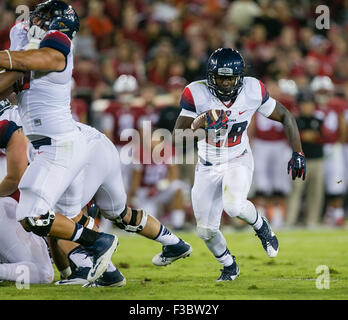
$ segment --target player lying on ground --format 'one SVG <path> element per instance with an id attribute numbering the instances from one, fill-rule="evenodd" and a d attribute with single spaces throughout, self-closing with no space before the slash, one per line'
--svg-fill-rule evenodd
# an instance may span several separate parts
<path id="1" fill-rule="evenodd" d="M 282 123 L 293 151 L 292 158 L 289 162 L 288 169 L 294 179 L 298 177 L 305 178 L 305 160 L 295 119 L 284 106 L 270 97 L 262 82 L 252 77 L 244 77 L 245 65 L 242 56 L 236 51 L 229 48 L 220 48 L 213 52 L 208 61 L 207 68 L 207 80 L 193 82 L 184 88 L 180 105 L 182 109 L 176 122 L 174 134 L 178 137 L 183 134 L 181 129 L 197 129 L 202 126 L 208 133 L 203 135 L 198 142 L 198 154 L 199 158 L 196 168 L 194 185 L 192 191 L 192 203 L 197 225 L 198 234 L 223 268 L 218 281 L 232 281 L 238 276 L 239 272 L 235 257 L 231 255 L 223 235 L 219 229 L 223 209 L 230 217 L 238 217 L 251 225 L 260 239 L 263 247 L 269 257 L 277 257 L 279 246 L 278 241 L 265 218 L 260 216 L 251 202 L 247 198 L 252 180 L 253 170 L 253 160 L 247 134 L 247 129 L 253 115 L 256 111 L 269 118 Z"/>

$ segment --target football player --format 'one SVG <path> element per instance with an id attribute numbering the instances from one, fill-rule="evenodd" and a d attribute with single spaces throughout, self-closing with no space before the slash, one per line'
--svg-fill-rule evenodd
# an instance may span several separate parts
<path id="1" fill-rule="evenodd" d="M 269 257 L 276 257 L 279 249 L 278 241 L 265 218 L 259 215 L 252 202 L 247 199 L 252 179 L 254 165 L 247 134 L 247 129 L 254 113 L 258 112 L 264 116 L 282 123 L 293 152 L 291 159 L 288 164 L 288 172 L 292 174 L 292 178 L 305 178 L 305 157 L 302 151 L 300 138 L 295 119 L 285 107 L 269 95 L 263 83 L 255 78 L 245 76 L 245 61 L 239 52 L 230 48 L 219 48 L 210 55 L 207 65 L 207 79 L 190 83 L 183 91 L 180 104 L 182 109 L 176 122 L 174 135 L 176 139 L 182 138 L 185 129 L 196 129 L 194 120 L 203 114 L 205 118 L 204 129 L 209 133 L 200 137 L 198 143 L 198 154 L 199 158 L 196 168 L 194 185 L 192 191 L 192 203 L 197 225 L 198 236 L 202 239 L 223 268 L 218 281 L 232 281 L 239 275 L 239 269 L 236 260 L 227 247 L 225 238 L 219 229 L 223 209 L 230 217 L 238 217 L 251 225 L 260 239 L 263 247 Z M 220 117 L 213 118 L 212 108 L 224 111 L 219 113 L 215 112 Z"/>
<path id="2" fill-rule="evenodd" d="M 149 238 L 160 242 L 163 246 L 163 252 L 154 257 L 153 263 L 158 266 L 163 266 L 169 264 L 177 259 L 188 256 L 192 250 L 191 246 L 180 239 L 169 231 L 157 220 L 152 217 L 141 210 L 133 210 L 125 206 L 126 199 L 123 185 L 119 183 L 121 175 L 118 164 L 119 158 L 117 151 L 106 137 L 90 127 L 75 123 L 86 140 L 91 147 L 90 141 L 93 141 L 95 146 L 102 148 L 104 150 L 98 150 L 88 147 L 88 154 L 94 157 L 92 160 L 87 160 L 87 168 L 94 168 L 87 171 L 87 181 L 92 181 L 84 192 L 81 202 L 87 204 L 90 199 L 96 194 L 97 203 L 105 216 L 113 220 L 121 227 L 130 232 L 137 232 Z M 23 34 L 31 34 L 30 29 L 27 32 L 24 24 L 17 25 L 11 30 L 12 36 L 15 41 L 11 41 L 11 44 L 16 44 L 17 49 L 28 47 L 28 40 L 25 40 Z M 71 200 L 69 196 L 70 187 L 63 197 L 57 202 L 55 207 L 57 212 L 65 212 L 70 210 Z M 10 85 L 12 80 L 18 74 L 13 72 L 5 72 L 5 78 L 2 82 L 5 88 Z M 31 156 L 30 160 L 34 160 L 39 152 L 30 143 L 29 148 Z M 86 229 L 91 229 L 90 223 L 85 221 L 79 221 L 81 225 L 86 225 Z M 98 156 L 102 153 L 105 153 L 105 159 Z M 105 160 L 107 156 L 110 161 L 109 166 Z M 100 168 L 104 168 L 104 174 L 101 174 Z M 115 175 L 117 175 L 117 179 L 112 179 Z M 32 38 L 36 43 L 37 38 Z M 102 144 L 100 140 L 105 141 Z"/>
<path id="3" fill-rule="evenodd" d="M 0 148 L 6 155 L 7 167 L 7 171 L 4 178 L 0 183 L 0 280 L 16 281 L 25 267 L 28 271 L 28 283 L 51 283 L 54 277 L 54 273 L 45 241 L 33 233 L 26 232 L 20 224 L 16 220 L 16 212 L 18 197 L 19 199 L 17 190 L 20 179 L 28 164 L 25 154 L 28 143 L 20 124 L 17 107 L 12 107 L 8 99 L 0 101 Z"/>
<path id="4" fill-rule="evenodd" d="M 192 247 L 172 233 L 156 219 L 142 210 L 135 210 L 126 206 L 126 194 L 122 183 L 118 183 L 122 180 L 118 151 L 111 141 L 97 130 L 89 126 L 78 123 L 77 124 L 88 143 L 89 155 L 87 163 L 86 178 L 87 183 L 82 186 L 83 194 L 81 207 L 85 207 L 93 197 L 103 215 L 113 220 L 121 228 L 129 232 L 136 232 L 163 245 L 163 252 L 153 257 L 153 263 L 157 266 L 167 265 L 178 259 L 188 256 L 192 251 Z M 87 277 L 90 270 L 93 266 L 91 260 L 85 258 L 91 256 L 82 247 L 70 242 L 60 240 L 57 242 L 48 237 L 52 255 L 61 276 L 70 263 L 76 267 L 72 274 L 68 274 L 67 279 L 56 282 L 59 285 L 84 284 L 88 283 Z M 26 155 L 26 148 L 28 143 L 23 133 L 20 140 L 14 136 L 9 144 L 10 148 L 9 157 L 12 161 L 9 165 L 10 172 L 24 172 L 28 162 Z M 105 273 L 92 284 L 92 286 L 125 286 L 125 279 L 121 272 L 110 262 Z M 2 128 L 9 128 L 0 132 L 0 141 L 4 141 L 16 127 L 9 119 L 19 119 L 17 108 L 11 108 L 6 104 L 7 116 L 6 120 L 0 122 Z M 89 229 L 97 231 L 93 217 L 87 217 L 81 213 L 72 219 Z M 69 197 L 57 203 L 57 212 L 64 212 L 69 205 Z M 115 220 L 113 219 L 114 213 L 123 210 L 121 215 Z M 13 239 L 7 232 L 2 232 L 6 239 Z M 18 186 L 19 177 L 16 182 L 8 195 Z M 6 249 L 8 254 L 15 255 L 19 253 L 11 252 Z M 66 262 L 65 254 L 71 260 Z M 59 256 L 62 249 L 64 256 Z M 13 157 L 12 153 L 16 155 L 17 160 Z M 15 234 L 11 228 L 11 235 Z M 16 222 L 13 215 L 12 220 Z M 103 167 L 103 172 L 99 169 Z M 42 269 L 46 270 L 43 265 Z"/>
<path id="5" fill-rule="evenodd" d="M 346 108 L 346 102 L 342 99 L 334 95 L 335 88 L 331 79 L 327 76 L 315 76 L 310 84 L 310 88 L 314 95 L 315 102 L 317 107 L 316 111 L 316 115 L 323 119 L 322 129 L 323 131 L 323 137 L 322 141 L 324 146 L 324 176 L 325 190 L 327 198 L 327 204 L 324 221 L 328 224 L 334 226 L 343 226 L 344 220 L 343 198 L 346 187 L 346 183 L 344 178 L 345 172 L 345 168 L 343 148 L 343 144 L 345 140 L 346 129 L 344 117 L 344 113 Z"/>
<path id="6" fill-rule="evenodd" d="M 16 86 L 20 117 L 24 133 L 30 141 L 31 164 L 27 168 L 19 184 L 21 195 L 16 212 L 16 218 L 26 230 L 40 236 L 49 236 L 74 241 L 82 245 L 93 254 L 93 265 L 88 276 L 88 281 L 93 282 L 103 274 L 118 244 L 118 240 L 116 236 L 93 231 L 69 219 L 77 215 L 81 209 L 82 191 L 80 187 L 84 178 L 84 169 L 87 159 L 87 143 L 72 117 L 70 105 L 71 84 L 73 64 L 73 48 L 72 40 L 79 28 L 79 19 L 73 8 L 62 1 L 50 0 L 38 5 L 31 15 L 28 32 L 16 26 L 10 31 L 11 43 L 14 36 L 13 32 L 19 31 L 14 41 L 20 42 L 25 41 L 25 36 L 34 36 L 37 30 L 44 31 L 38 48 L 24 51 L 17 51 L 7 50 L 0 52 L 0 68 L 25 72 L 24 76 Z M 57 213 L 59 201 L 68 198 L 70 206 L 65 210 L 64 215 Z"/>

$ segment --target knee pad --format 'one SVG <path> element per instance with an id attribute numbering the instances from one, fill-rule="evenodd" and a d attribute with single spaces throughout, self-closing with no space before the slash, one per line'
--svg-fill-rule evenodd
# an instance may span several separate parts
<path id="1" fill-rule="evenodd" d="M 127 205 L 125 209 L 115 220 L 115 222 L 118 227 L 128 232 L 138 232 L 142 231 L 146 224 L 147 220 L 147 214 L 144 210 L 140 209 L 139 210 L 128 208 L 131 209 L 131 218 L 129 223 L 128 224 L 122 220 L 127 213 L 128 209 Z M 136 225 L 138 214 L 141 214 L 141 219 L 140 224 Z"/>
<path id="2" fill-rule="evenodd" d="M 197 227 L 197 233 L 199 237 L 200 238 L 205 241 L 208 241 L 215 237 L 216 233 L 217 235 L 217 230 L 214 230 L 209 228 L 198 226 Z"/>
<path id="3" fill-rule="evenodd" d="M 43 236 L 47 236 L 49 233 L 55 218 L 55 213 L 51 210 L 44 215 L 40 216 L 40 218 L 36 220 L 32 217 L 28 217 L 24 219 L 28 228 L 27 231 L 32 232 L 37 235 L 43 237 Z"/>

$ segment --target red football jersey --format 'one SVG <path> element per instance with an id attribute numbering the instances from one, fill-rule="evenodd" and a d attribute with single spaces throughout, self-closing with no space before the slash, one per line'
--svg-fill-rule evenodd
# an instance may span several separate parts
<path id="1" fill-rule="evenodd" d="M 322 108 L 317 107 L 316 113 L 319 117 L 323 118 L 323 122 L 322 129 L 323 134 L 322 143 L 334 143 L 338 142 L 340 134 L 339 131 L 339 116 L 344 114 L 345 110 L 347 110 L 348 106 L 346 101 L 338 97 L 332 97 L 328 102 L 326 107 Z"/>
<path id="2" fill-rule="evenodd" d="M 73 119 L 80 122 L 84 122 L 87 116 L 88 107 L 86 102 L 82 99 L 72 99 L 71 102 L 71 108 Z"/>
<path id="3" fill-rule="evenodd" d="M 255 117 L 255 138 L 268 141 L 274 141 L 285 140 L 286 136 L 281 123 L 267 118 L 256 112 Z M 297 105 L 294 98 L 288 95 L 284 95 L 277 100 L 286 107 L 292 114 L 297 115 Z"/>
<path id="4" fill-rule="evenodd" d="M 159 154 L 159 159 L 155 159 L 155 154 L 154 149 L 151 154 L 148 154 L 148 150 L 145 148 L 140 148 L 140 154 L 135 156 L 140 161 L 142 174 L 141 181 L 140 185 L 149 189 L 149 193 L 148 196 L 155 196 L 159 191 L 157 185 L 160 181 L 168 177 L 169 166 L 173 163 L 173 161 L 175 154 L 175 148 L 171 145 L 165 145 Z"/>
<path id="5" fill-rule="evenodd" d="M 137 125 L 139 117 L 143 114 L 143 109 L 135 107 L 126 108 L 122 106 L 119 102 L 111 101 L 109 105 L 105 112 L 106 113 L 111 114 L 114 120 L 114 144 L 123 146 L 124 145 L 131 141 L 131 137 L 126 141 L 121 141 L 120 136 L 121 138 L 122 131 L 126 129 L 137 129 Z"/>

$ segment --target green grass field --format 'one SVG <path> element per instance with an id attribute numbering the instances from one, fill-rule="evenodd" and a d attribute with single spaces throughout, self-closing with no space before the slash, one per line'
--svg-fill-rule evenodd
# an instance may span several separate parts
<path id="1" fill-rule="evenodd" d="M 193 233 L 180 233 L 179 235 L 193 246 L 193 253 L 189 258 L 179 260 L 169 266 L 160 268 L 153 266 L 150 259 L 162 249 L 159 244 L 136 235 L 119 234 L 120 245 L 112 260 L 120 269 L 127 279 L 127 286 L 120 288 L 83 288 L 79 286 L 30 285 L 30 289 L 17 289 L 15 283 L 6 282 L 0 283 L 0 299 L 39 299 L 50 300 L 54 299 L 133 300 L 232 300 L 236 299 L 247 300 L 265 299 L 270 300 L 311 300 L 348 299 L 348 230 L 317 230 L 313 231 L 295 230 L 277 232 L 280 245 L 279 257 L 272 259 L 268 258 L 259 241 L 252 231 L 236 231 L 225 233 L 230 251 L 236 256 L 238 264 L 241 270 L 240 276 L 233 282 L 223 283 L 217 283 L 216 280 L 220 274 L 220 266 L 210 253 L 201 240 Z M 316 273 L 316 268 L 321 265 L 327 265 L 330 271 L 330 289 L 316 289 L 316 278 L 321 275 Z M 57 271 L 55 281 L 59 278 Z"/>

